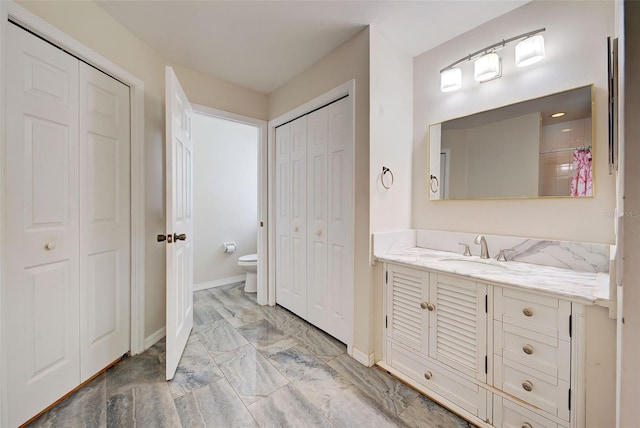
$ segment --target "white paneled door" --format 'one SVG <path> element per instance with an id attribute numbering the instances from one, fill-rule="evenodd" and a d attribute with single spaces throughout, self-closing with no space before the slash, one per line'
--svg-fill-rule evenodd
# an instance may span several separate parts
<path id="1" fill-rule="evenodd" d="M 129 88 L 14 25 L 7 25 L 6 87 L 5 232 L 3 238 L 5 277 L 2 317 L 5 335 L 3 345 L 7 368 L 6 393 L 9 426 L 18 426 L 37 414 L 129 350 L 130 325 L 129 306 L 130 285 L 129 176 Z"/>
<path id="2" fill-rule="evenodd" d="M 80 62 L 80 135 L 79 139 L 80 177 L 80 285 L 80 295 L 81 381 L 83 382 L 127 352 L 130 346 L 130 137 L 129 87 L 84 63 Z"/>
<path id="3" fill-rule="evenodd" d="M 166 217 L 167 236 L 166 255 L 166 380 L 173 378 L 193 325 L 193 191 L 193 175 L 192 108 L 172 68 L 166 67 L 165 81 L 166 91 L 165 105 L 166 115 Z"/>
<path id="4" fill-rule="evenodd" d="M 351 344 L 353 313 L 353 211 L 353 125 L 349 98 L 345 97 L 276 129 L 276 245 L 276 302 L 342 341 Z"/>

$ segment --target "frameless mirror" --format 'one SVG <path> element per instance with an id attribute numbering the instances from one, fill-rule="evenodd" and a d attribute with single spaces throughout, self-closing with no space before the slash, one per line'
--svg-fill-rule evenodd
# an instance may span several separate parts
<path id="1" fill-rule="evenodd" d="M 430 171 L 428 179 L 430 199 L 532 198 L 541 197 L 576 197 L 593 196 L 592 170 L 592 125 L 593 103 L 592 86 L 586 86 L 432 125 L 429 130 Z"/>

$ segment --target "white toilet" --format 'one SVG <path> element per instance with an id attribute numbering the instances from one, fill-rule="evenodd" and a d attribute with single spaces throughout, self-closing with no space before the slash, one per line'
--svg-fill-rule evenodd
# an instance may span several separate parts
<path id="1" fill-rule="evenodd" d="M 257 291 L 257 266 L 258 262 L 257 258 L 257 254 L 251 254 L 240 257 L 238 261 L 238 266 L 242 267 L 246 272 L 245 284 L 244 291 L 246 292 L 253 293 Z"/>

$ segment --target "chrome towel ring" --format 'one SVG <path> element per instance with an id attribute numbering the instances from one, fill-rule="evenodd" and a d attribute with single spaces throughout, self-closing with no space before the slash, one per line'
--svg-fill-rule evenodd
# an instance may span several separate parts
<path id="1" fill-rule="evenodd" d="M 394 176 L 392 171 L 388 168 L 384 166 L 382 168 L 381 181 L 382 185 L 385 189 L 389 189 L 393 186 L 394 182 Z M 389 184 L 385 184 L 385 175 L 388 173 L 390 176 L 390 180 Z"/>
<path id="2" fill-rule="evenodd" d="M 432 193 L 437 193 L 439 189 L 439 182 L 438 178 L 434 175 L 430 175 L 430 177 L 429 186 Z"/>

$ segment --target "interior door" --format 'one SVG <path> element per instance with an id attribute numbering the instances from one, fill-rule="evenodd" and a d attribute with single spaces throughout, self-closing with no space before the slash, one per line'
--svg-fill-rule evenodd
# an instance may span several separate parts
<path id="1" fill-rule="evenodd" d="M 193 110 L 172 68 L 166 67 L 165 81 L 166 141 L 166 275 L 166 380 L 172 380 L 193 325 L 193 202 L 193 158 L 192 125 Z"/>
<path id="2" fill-rule="evenodd" d="M 78 207 L 78 60 L 10 23 L 8 30 L 6 67 L 7 95 L 6 109 L 5 210 L 4 263 L 5 267 L 3 325 L 6 333 L 7 403 L 9 426 L 18 426 L 80 384 L 79 319 L 79 285 L 78 248 L 79 230 Z"/>
<path id="3" fill-rule="evenodd" d="M 291 288 L 291 261 L 290 248 L 291 244 L 290 229 L 290 135 L 291 125 L 288 123 L 277 128 L 275 145 L 276 157 L 276 176 L 275 209 L 276 259 L 275 278 L 277 303 L 287 308 L 291 306 L 293 292 Z"/>
<path id="4" fill-rule="evenodd" d="M 130 349 L 130 163 L 129 88 L 111 77 L 80 61 L 79 79 L 80 89 L 79 107 L 80 121 L 79 145 L 80 167 L 80 285 L 80 321 L 81 383 L 115 361 Z"/>

